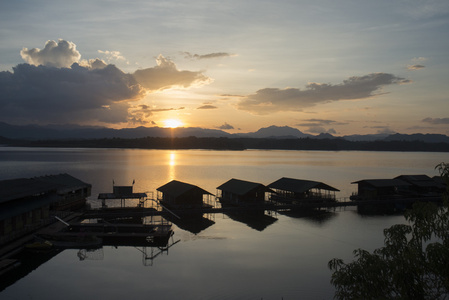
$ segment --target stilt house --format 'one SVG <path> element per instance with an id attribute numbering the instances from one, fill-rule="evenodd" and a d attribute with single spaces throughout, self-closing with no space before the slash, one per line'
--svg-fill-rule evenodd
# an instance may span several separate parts
<path id="1" fill-rule="evenodd" d="M 335 188 L 324 183 L 315 181 L 308 180 L 294 179 L 284 177 L 268 185 L 269 188 L 275 191 L 271 196 L 272 200 L 289 203 L 296 201 L 336 201 L 335 192 L 340 191 Z"/>
<path id="2" fill-rule="evenodd" d="M 358 192 L 351 197 L 352 199 L 361 200 L 373 200 L 390 199 L 399 197 L 411 188 L 411 184 L 399 179 L 370 179 L 366 180 L 362 180 L 351 183 L 358 185 Z"/>
<path id="3" fill-rule="evenodd" d="M 97 196 L 102 202 L 102 207 L 105 208 L 107 207 L 106 201 L 116 201 L 120 200 L 120 207 L 126 207 L 126 201 L 133 203 L 138 202 L 136 207 L 144 207 L 146 201 L 148 197 L 147 193 L 141 192 L 134 192 L 133 189 L 135 181 L 133 181 L 133 185 L 129 186 L 118 186 L 113 183 L 113 193 L 101 193 Z"/>
<path id="4" fill-rule="evenodd" d="M 157 199 L 162 203 L 173 208 L 197 208 L 201 207 L 210 206 L 210 197 L 211 193 L 197 186 L 175 180 L 174 180 L 156 189 L 158 193 Z"/>
<path id="5" fill-rule="evenodd" d="M 426 175 L 401 175 L 394 178 L 399 179 L 411 184 L 410 191 L 410 196 L 440 196 L 445 191 L 445 187 L 442 183 L 435 180 Z"/>
<path id="6" fill-rule="evenodd" d="M 272 191 L 263 184 L 252 182 L 236 179 L 232 179 L 217 187 L 217 194 L 219 198 L 222 203 L 236 204 L 247 203 L 257 203 L 264 202 L 266 193 Z"/>
<path id="7" fill-rule="evenodd" d="M 52 215 L 58 211 L 75 209 L 85 204 L 87 198 L 91 192 L 91 185 L 83 182 L 67 174 L 54 175 L 30 178 L 24 178 L 5 180 L 0 181 L 0 245 L 28 233 L 32 232 L 53 221 Z"/>

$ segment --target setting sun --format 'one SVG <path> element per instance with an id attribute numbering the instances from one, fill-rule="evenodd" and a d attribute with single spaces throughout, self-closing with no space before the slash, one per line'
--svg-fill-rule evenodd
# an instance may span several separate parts
<path id="1" fill-rule="evenodd" d="M 163 121 L 164 123 L 164 127 L 169 128 L 174 128 L 181 127 L 183 124 L 180 120 L 176 119 L 167 119 Z"/>

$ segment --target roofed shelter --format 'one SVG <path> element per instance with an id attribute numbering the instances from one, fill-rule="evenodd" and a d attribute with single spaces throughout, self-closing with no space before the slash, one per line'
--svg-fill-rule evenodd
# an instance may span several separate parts
<path id="1" fill-rule="evenodd" d="M 55 185 L 57 189 L 57 194 L 58 196 L 56 201 L 52 203 L 52 209 L 57 210 L 64 210 L 76 208 L 81 207 L 85 204 L 86 200 L 91 194 L 91 185 L 84 182 L 68 174 L 60 174 L 56 175 L 48 175 L 37 178 L 44 182 Z"/>
<path id="2" fill-rule="evenodd" d="M 268 185 L 269 188 L 275 191 L 275 195 L 272 195 L 272 199 L 278 201 L 291 202 L 295 200 L 307 200 L 318 201 L 327 200 L 334 201 L 336 200 L 335 193 L 340 190 L 321 182 L 314 181 L 289 178 L 284 177 Z"/>
<path id="3" fill-rule="evenodd" d="M 417 196 L 433 196 L 437 195 L 440 196 L 445 190 L 445 186 L 443 183 L 436 180 L 426 175 L 401 175 L 394 178 L 399 179 L 411 184 L 410 190 Z"/>
<path id="4" fill-rule="evenodd" d="M 179 181 L 174 180 L 156 189 L 158 193 L 157 198 L 161 203 L 174 208 L 198 208 L 207 206 L 211 207 L 210 202 L 210 198 L 211 193 L 197 186 Z"/>
<path id="5" fill-rule="evenodd" d="M 219 198 L 221 202 L 226 203 L 234 204 L 247 203 L 257 203 L 265 201 L 265 193 L 272 191 L 269 188 L 262 184 L 253 182 L 236 179 L 233 178 L 225 183 L 217 187 L 218 192 L 217 193 Z"/>
<path id="6" fill-rule="evenodd" d="M 367 200 L 386 199 L 393 197 L 397 197 L 404 193 L 404 191 L 408 191 L 411 186 L 411 184 L 399 179 L 369 179 L 357 181 L 352 183 L 358 185 L 358 192 L 355 198 L 363 200 Z"/>
<path id="7" fill-rule="evenodd" d="M 22 235 L 34 231 L 53 220 L 50 218 L 54 211 L 71 210 L 85 204 L 87 198 L 91 192 L 91 185 L 84 182 L 67 174 L 60 174 L 29 178 L 24 178 L 5 180 L 0 181 L 0 244 L 7 242 Z"/>
<path id="8" fill-rule="evenodd" d="M 134 180 L 132 186 L 113 186 L 113 193 L 100 193 L 97 198 L 102 200 L 102 207 L 107 207 L 106 200 L 120 200 L 121 207 L 126 207 L 126 200 L 138 200 L 138 207 L 143 207 L 145 202 L 148 197 L 146 193 L 137 193 L 133 192 Z"/>

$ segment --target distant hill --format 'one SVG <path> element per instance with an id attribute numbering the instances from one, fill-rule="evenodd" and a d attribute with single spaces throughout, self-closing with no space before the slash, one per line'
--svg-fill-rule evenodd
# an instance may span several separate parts
<path id="1" fill-rule="evenodd" d="M 403 134 L 395 134 L 387 136 L 384 140 L 387 141 L 420 141 L 428 143 L 449 143 L 449 137 L 445 135 L 435 134 L 413 134 L 409 135 Z"/>
<path id="2" fill-rule="evenodd" d="M 283 138 L 296 138 L 315 137 L 312 135 L 306 134 L 297 129 L 291 127 L 285 126 L 281 127 L 277 126 L 270 126 L 265 128 L 261 128 L 257 131 L 252 133 L 238 134 L 234 135 L 240 137 L 263 138 L 274 138 L 278 139 Z"/>
<path id="3" fill-rule="evenodd" d="M 27 125 L 23 126 L 0 123 L 0 136 L 12 139 L 35 140 L 60 139 L 89 139 L 112 138 L 139 138 L 151 136 L 152 137 L 187 137 L 191 136 L 202 137 L 230 137 L 230 134 L 220 130 L 197 128 L 193 127 L 170 129 L 172 128 L 150 127 L 143 127 L 116 129 L 101 127 L 89 127 L 68 125 L 54 126 L 49 126 Z"/>
<path id="4" fill-rule="evenodd" d="M 326 133 L 315 135 L 306 134 L 295 128 L 284 126 L 272 126 L 261 128 L 255 132 L 231 134 L 221 130 L 192 127 L 180 128 L 142 127 L 116 129 L 101 127 L 70 125 L 50 125 L 46 126 L 30 125 L 11 125 L 6 123 L 0 122 L 0 137 L 4 137 L 3 143 L 7 143 L 7 139 L 24 140 L 42 140 L 95 139 L 113 138 L 132 139 L 148 137 L 196 137 L 201 138 L 205 137 L 216 138 L 224 137 L 231 138 L 295 139 L 301 139 L 305 138 L 325 140 L 342 139 L 353 142 L 392 141 L 418 141 L 428 143 L 449 143 L 449 137 L 445 135 L 435 134 L 399 134 L 349 135 L 341 137 L 336 137 L 330 134 Z"/>
<path id="5" fill-rule="evenodd" d="M 349 135 L 343 136 L 343 138 L 349 141 L 376 141 L 383 140 L 389 136 L 389 134 L 369 134 L 367 135 Z"/>

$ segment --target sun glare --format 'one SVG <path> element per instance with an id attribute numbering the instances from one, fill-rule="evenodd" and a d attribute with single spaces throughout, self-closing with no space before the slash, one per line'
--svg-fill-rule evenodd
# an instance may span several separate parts
<path id="1" fill-rule="evenodd" d="M 183 124 L 180 120 L 176 119 L 167 119 L 163 121 L 164 123 L 164 127 L 169 128 L 174 128 L 181 127 Z"/>

